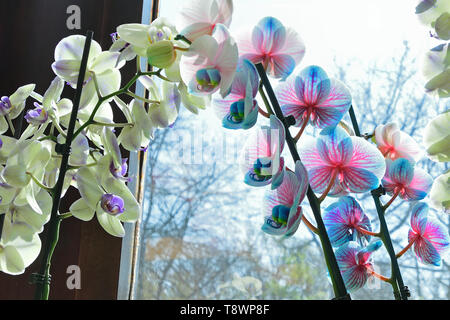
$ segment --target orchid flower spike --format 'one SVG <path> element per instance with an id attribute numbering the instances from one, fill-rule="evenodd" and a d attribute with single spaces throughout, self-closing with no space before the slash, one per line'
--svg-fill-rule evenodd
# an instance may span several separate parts
<path id="1" fill-rule="evenodd" d="M 285 171 L 284 166 L 284 158 L 280 156 L 283 150 L 285 141 L 285 130 L 283 124 L 275 115 L 270 115 L 270 127 L 262 127 L 252 133 L 247 141 L 242 154 L 241 168 L 245 175 L 244 182 L 249 185 L 257 187 L 271 184 L 272 189 L 275 189 L 281 185 Z"/>
<path id="2" fill-rule="evenodd" d="M 185 3 L 187 4 L 180 11 L 181 15 L 179 20 L 179 26 L 180 34 L 192 42 L 204 35 L 212 35 L 214 29 L 217 24 L 222 24 L 227 27 L 229 27 L 231 23 L 233 10 L 233 4 L 232 0 L 193 0 Z"/>
<path id="3" fill-rule="evenodd" d="M 433 181 L 432 177 L 426 172 L 413 164 L 408 159 L 400 158 L 394 161 L 388 160 L 385 161 L 387 166 L 385 175 L 382 180 L 382 184 L 388 194 L 394 195 L 397 194 L 403 199 L 408 201 L 421 200 L 425 198 L 430 191 Z"/>
<path id="4" fill-rule="evenodd" d="M 325 213 L 323 219 L 325 225 L 332 245 L 336 247 L 339 247 L 350 241 L 356 241 L 364 239 L 370 241 L 371 236 L 362 232 L 361 229 L 372 231 L 371 224 L 369 217 L 365 215 L 359 203 L 352 197 L 348 196 L 344 196 L 334 203 L 325 209 Z"/>
<path id="5" fill-rule="evenodd" d="M 410 223 L 411 227 L 408 234 L 408 239 L 409 243 L 414 243 L 414 251 L 418 259 L 423 263 L 439 266 L 441 262 L 441 255 L 450 248 L 450 238 L 449 233 L 446 227 L 438 221 L 429 217 L 428 214 L 429 209 L 427 203 L 417 203 L 412 210 Z"/>
<path id="6" fill-rule="evenodd" d="M 393 160 L 400 158 L 405 158 L 416 162 L 420 160 L 423 155 L 423 150 L 413 138 L 404 132 L 398 129 L 397 123 L 389 123 L 385 125 L 378 125 L 375 130 L 375 135 L 374 139 L 378 148 L 382 153 L 385 158 Z"/>
<path id="7" fill-rule="evenodd" d="M 188 51 L 183 54 L 180 63 L 180 72 L 182 80 L 188 87 L 190 93 L 200 95 L 209 95 L 217 91 L 224 97 L 230 92 L 231 87 L 238 63 L 238 50 L 235 42 L 230 35 L 228 30 L 223 24 L 217 24 L 214 29 L 211 35 L 204 35 L 196 39 L 191 45 Z"/>
<path id="8" fill-rule="evenodd" d="M 267 191 L 264 200 L 264 207 L 265 221 L 262 227 L 263 232 L 273 235 L 282 235 L 286 237 L 292 236 L 298 228 L 303 214 L 301 204 L 306 194 L 308 187 L 308 179 L 306 169 L 300 161 L 297 161 L 295 165 L 295 173 L 291 171 L 287 171 L 281 185 L 275 190 Z"/>
<path id="9" fill-rule="evenodd" d="M 374 189 L 378 187 L 386 169 L 384 158 L 377 148 L 368 142 L 363 138 L 351 136 L 343 129 L 339 127 L 329 127 L 322 130 L 318 138 L 304 141 L 299 150 L 300 157 L 308 172 L 310 185 L 315 192 L 323 193 L 323 195 L 340 196 L 350 193 L 363 193 Z"/>
<path id="10" fill-rule="evenodd" d="M 242 34 L 238 41 L 239 53 L 243 58 L 251 60 L 254 63 L 262 63 L 268 75 L 278 79 L 285 80 L 293 71 L 303 58 L 305 51 L 305 45 L 297 32 L 290 28 L 286 28 L 279 20 L 273 17 L 265 17 L 259 21 L 251 33 Z"/>
<path id="11" fill-rule="evenodd" d="M 255 98 L 257 94 L 259 85 L 259 79 L 257 71 L 254 65 L 248 60 L 241 60 L 232 84 L 231 91 L 224 99 L 216 98 L 213 101 L 214 112 L 222 119 L 222 123 L 225 128 L 232 129 L 248 129 L 254 126 L 257 120 L 258 112 L 258 105 Z"/>
<path id="12" fill-rule="evenodd" d="M 330 79 L 324 70 L 317 66 L 309 66 L 304 69 L 295 77 L 291 77 L 285 82 L 280 84 L 276 91 L 283 112 L 286 116 L 293 115 L 296 121 L 295 125 L 304 127 L 309 121 L 314 126 L 320 129 L 331 126 L 336 126 L 349 109 L 352 101 L 351 94 L 345 85 L 336 79 Z"/>
<path id="13" fill-rule="evenodd" d="M 378 240 L 373 242 L 372 242 L 363 248 L 356 242 L 352 241 L 345 244 L 338 249 L 335 254 L 346 288 L 351 292 L 355 291 L 363 287 L 367 282 L 373 271 L 373 265 L 371 261 L 371 255 L 382 246 L 382 241 Z"/>

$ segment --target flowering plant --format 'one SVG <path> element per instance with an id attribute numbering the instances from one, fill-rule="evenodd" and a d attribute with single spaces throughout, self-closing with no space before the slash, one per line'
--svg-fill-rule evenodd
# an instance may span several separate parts
<path id="1" fill-rule="evenodd" d="M 373 133 L 361 136 L 352 105 L 351 91 L 344 84 L 328 75 L 321 67 L 314 65 L 295 71 L 305 55 L 305 45 L 297 32 L 273 17 L 263 17 L 250 33 L 244 33 L 235 40 L 228 30 L 232 20 L 233 4 L 231 0 L 192 0 L 183 9 L 178 29 L 165 18 L 158 18 L 149 25 L 132 23 L 118 26 L 111 47 L 105 51 L 92 38 L 92 32 L 85 36 L 75 35 L 62 39 L 55 48 L 55 61 L 51 66 L 56 76 L 43 96 L 36 92 L 34 84 L 22 86 L 9 96 L 2 97 L 0 104 L 0 211 L 3 221 L 0 244 L 0 270 L 10 274 L 20 274 L 36 259 L 41 249 L 40 233 L 46 223 L 50 223 L 50 236 L 44 244 L 44 263 L 36 278 L 38 283 L 37 298 L 48 299 L 51 257 L 57 242 L 60 223 L 71 216 L 86 221 L 96 218 L 105 231 L 120 238 L 126 233 L 121 222 L 134 222 L 140 217 L 141 206 L 128 188 L 127 161 L 120 150 L 137 151 L 146 149 L 157 129 L 171 126 L 176 120 L 182 105 L 195 114 L 211 104 L 225 128 L 236 130 L 253 130 L 243 149 L 241 161 L 244 182 L 250 186 L 268 189 L 264 201 L 262 231 L 275 236 L 292 237 L 303 223 L 319 236 L 336 298 L 350 298 L 348 291 L 358 290 L 373 276 L 392 285 L 396 298 L 407 299 L 408 291 L 403 282 L 397 260 L 412 246 L 418 259 L 425 264 L 439 265 L 442 253 L 450 246 L 448 230 L 428 216 L 428 206 L 423 202 L 417 203 L 412 210 L 408 244 L 397 255 L 394 251 L 384 213 L 399 196 L 404 202 L 424 200 L 430 192 L 433 181 L 430 175 L 414 164 L 424 155 L 419 144 L 393 124 L 380 124 Z M 381 229 L 373 232 L 370 218 L 355 198 L 355 194 L 372 193 Z M 372 255 L 383 245 L 391 259 L 392 273 L 389 277 L 376 273 Z M 439 128 L 433 127 L 427 137 L 428 154 L 448 159 L 448 150 L 443 151 Z M 59 212 L 60 199 L 71 185 L 78 190 L 80 198 L 72 203 L 68 212 Z M 136 74 L 122 87 L 120 68 L 136 59 Z M 65 84 L 77 90 L 73 101 L 61 97 Z M 307 219 L 303 202 L 307 197 L 317 225 Z M 129 90 L 137 81 L 145 87 L 148 95 L 139 95 Z M 118 123 L 113 121 L 113 107 L 121 111 L 127 122 Z M 321 131 L 315 138 L 305 134 L 308 124 Z M 12 124 L 16 118 L 29 124 L 23 131 Z M 348 111 L 352 121 L 353 131 L 341 120 Z M 322 217 L 322 203 L 329 198 L 337 200 L 325 209 Z M 446 19 L 437 24 L 440 34 L 445 34 Z M 294 165 L 289 169 L 285 149 L 290 151 Z M 433 201 L 448 208 L 448 201 L 439 197 Z M 380 198 L 386 192 L 392 197 L 383 205 Z M 268 76 L 280 81 L 274 91 Z M 436 88 L 443 97 L 447 86 Z M 259 105 L 256 98 L 259 93 L 265 105 Z M 123 96 L 134 98 L 128 104 L 123 101 Z M 34 109 L 28 109 L 29 100 L 33 101 Z"/>

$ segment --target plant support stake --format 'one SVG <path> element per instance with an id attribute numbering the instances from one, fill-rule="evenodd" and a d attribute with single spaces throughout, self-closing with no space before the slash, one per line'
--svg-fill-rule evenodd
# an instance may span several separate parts
<path id="1" fill-rule="evenodd" d="M 320 205 L 316 196 L 309 185 L 308 187 L 307 196 L 316 221 L 319 232 L 319 236 L 323 250 L 325 259 L 333 287 L 336 298 L 333 299 L 351 300 L 351 297 L 347 291 L 330 241 L 324 224 L 321 216 Z M 294 161 L 300 160 L 296 145 L 290 133 L 289 128 L 290 123 L 288 123 L 283 114 L 280 107 L 262 64 L 258 63 L 256 67 L 263 85 L 265 88 L 276 116 L 284 124 L 286 133 L 286 142 L 289 148 L 292 157 Z"/>
<path id="2" fill-rule="evenodd" d="M 38 274 L 33 274 L 33 280 L 36 284 L 35 299 L 47 300 L 49 296 L 50 286 L 50 274 L 51 258 L 58 241 L 61 218 L 58 213 L 63 185 L 66 172 L 68 168 L 68 162 L 70 153 L 70 149 L 74 134 L 74 130 L 76 122 L 81 95 L 86 71 L 89 52 L 93 35 L 93 31 L 87 31 L 79 73 L 72 111 L 69 124 L 67 131 L 67 135 L 65 143 L 61 145 L 57 144 L 55 148 L 57 153 L 62 154 L 59 176 L 56 184 L 52 189 L 52 206 L 49 230 L 43 252 L 41 269 Z"/>
<path id="3" fill-rule="evenodd" d="M 404 285 L 402 277 L 390 235 L 384 215 L 385 211 L 382 206 L 379 198 L 383 194 L 384 190 L 380 184 L 379 188 L 372 190 L 371 194 L 375 203 L 376 208 L 378 216 L 380 221 L 380 225 L 381 239 L 390 257 L 392 273 L 391 277 L 395 283 L 391 283 L 394 291 L 394 295 L 397 300 L 407 300 L 409 295 L 408 288 Z M 349 113 L 354 131 L 357 136 L 361 137 L 359 126 L 357 122 L 353 107 L 354 106 L 350 106 Z M 397 292 L 399 288 L 400 292 Z"/>

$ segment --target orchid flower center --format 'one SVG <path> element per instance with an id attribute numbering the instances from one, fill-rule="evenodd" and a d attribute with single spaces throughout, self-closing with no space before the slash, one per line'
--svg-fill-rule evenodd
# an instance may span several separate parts
<path id="1" fill-rule="evenodd" d="M 220 71 L 218 69 L 212 68 L 205 68 L 197 71 L 196 74 L 197 87 L 199 91 L 206 92 L 211 92 L 219 86 L 221 79 Z"/>
<path id="2" fill-rule="evenodd" d="M 164 40 L 171 40 L 172 38 L 172 32 L 169 27 L 164 26 L 160 28 L 153 26 L 151 26 L 148 31 L 148 40 L 150 44 L 151 44 Z"/>
<path id="3" fill-rule="evenodd" d="M 243 99 L 240 99 L 240 100 L 233 102 L 230 107 L 230 115 L 229 120 L 230 120 L 236 123 L 242 122 L 244 119 L 244 104 L 245 104 Z"/>
<path id="4" fill-rule="evenodd" d="M 272 208 L 272 219 L 276 222 L 281 225 L 286 225 L 287 223 L 290 211 L 290 207 L 288 207 L 284 205 L 276 205 L 276 206 Z"/>
<path id="5" fill-rule="evenodd" d="M 3 96 L 0 100 L 0 116 L 4 116 L 9 113 L 12 107 L 12 105 L 9 98 L 5 96 Z"/>
<path id="6" fill-rule="evenodd" d="M 26 121 L 32 125 L 38 125 L 42 124 L 46 122 L 48 118 L 48 114 L 47 112 L 42 106 L 35 102 L 34 104 L 36 109 L 28 110 L 25 116 Z"/>
<path id="7" fill-rule="evenodd" d="M 120 214 L 124 212 L 124 202 L 122 198 L 118 196 L 111 194 L 104 194 L 101 199 L 101 206 L 104 211 L 109 214 L 115 216 Z"/>
<path id="8" fill-rule="evenodd" d="M 258 158 L 255 162 L 253 166 L 253 170 L 255 174 L 260 180 L 264 180 L 272 177 L 272 161 L 271 159 L 267 157 L 262 157 L 264 158 Z"/>

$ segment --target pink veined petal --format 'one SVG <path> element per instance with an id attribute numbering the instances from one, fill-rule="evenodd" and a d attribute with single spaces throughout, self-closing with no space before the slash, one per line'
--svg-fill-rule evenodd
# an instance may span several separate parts
<path id="1" fill-rule="evenodd" d="M 274 53 L 278 47 L 284 44 L 286 34 L 285 28 L 279 20 L 273 17 L 265 17 L 259 21 L 258 25 L 254 28 L 252 36 L 252 40 L 254 48 L 258 48 L 261 53 L 265 54 Z"/>
<path id="2" fill-rule="evenodd" d="M 214 25 L 208 22 L 198 22 L 189 25 L 180 31 L 180 34 L 182 34 L 188 39 L 191 41 L 195 41 L 198 38 L 204 35 L 208 35 L 212 34 L 212 30 L 214 29 Z"/>
<path id="3" fill-rule="evenodd" d="M 404 188 L 404 194 L 400 194 L 401 197 L 408 200 L 420 200 L 426 197 L 430 190 L 432 185 L 433 181 L 432 177 L 426 172 L 420 168 L 416 166 L 414 169 L 413 177 L 409 185 Z"/>
<path id="4" fill-rule="evenodd" d="M 230 26 L 232 20 L 233 6 L 233 1 L 231 0 L 216 0 L 218 4 L 218 9 L 217 18 L 214 20 L 215 24 L 220 23 L 221 23 L 228 27 Z"/>
<path id="5" fill-rule="evenodd" d="M 357 265 L 346 271 L 342 274 L 343 278 L 345 284 L 347 289 L 350 291 L 354 291 L 359 289 L 363 287 L 366 283 L 369 276 L 367 269 L 365 266 Z"/>
<path id="6" fill-rule="evenodd" d="M 410 222 L 412 230 L 417 234 L 422 235 L 425 231 L 428 212 L 428 205 L 425 203 L 417 203 L 413 208 L 411 214 Z"/>
<path id="7" fill-rule="evenodd" d="M 330 92 L 330 86 L 331 84 L 327 74 L 322 68 L 313 65 L 305 68 L 300 72 L 299 76 L 295 80 L 295 85 L 297 94 L 298 93 L 300 100 L 304 101 L 306 105 L 312 106 L 316 105 L 320 103 L 327 98 Z"/>
<path id="8" fill-rule="evenodd" d="M 360 193 L 372 190 L 379 186 L 380 181 L 371 171 L 354 167 L 345 167 L 343 174 L 343 180 L 347 187 L 348 191 L 356 193 Z"/>
<path id="9" fill-rule="evenodd" d="M 349 242 L 342 246 L 337 249 L 335 253 L 337 262 L 338 262 L 341 273 L 343 273 L 353 268 L 358 265 L 356 260 L 356 256 L 360 248 L 358 244 L 357 243 L 352 241 L 353 242 Z"/>
<path id="10" fill-rule="evenodd" d="M 275 55 L 271 55 L 269 62 L 268 68 L 267 69 L 267 73 L 271 76 L 278 79 L 284 80 L 291 74 L 294 69 L 296 65 L 294 59 L 290 56 L 286 54 L 277 54 Z"/>
<path id="11" fill-rule="evenodd" d="M 421 147 L 419 145 L 414 139 L 405 133 L 401 131 L 400 132 L 400 136 L 399 143 L 395 145 L 395 152 L 397 157 L 400 158 L 410 158 L 416 162 L 419 161 L 422 156 L 423 152 Z"/>
<path id="12" fill-rule="evenodd" d="M 317 149 L 316 144 L 316 139 L 309 136 L 306 136 L 299 148 L 299 154 L 302 162 L 306 168 L 308 172 L 314 168 L 327 166 L 329 164 L 323 160 L 320 155 Z"/>
<path id="13" fill-rule="evenodd" d="M 413 165 L 406 159 L 400 158 L 391 163 L 389 167 L 389 172 L 387 173 L 390 179 L 395 183 L 403 186 L 408 185 L 412 181 L 415 169 Z"/>
<path id="14" fill-rule="evenodd" d="M 254 47 L 252 38 L 253 34 L 253 31 L 245 31 L 242 33 L 238 34 L 237 38 L 237 42 L 240 56 L 242 57 L 248 54 L 257 55 L 261 55 L 261 52 L 260 52 Z M 254 60 L 249 59 L 252 61 Z"/>
<path id="15" fill-rule="evenodd" d="M 294 199 L 300 187 L 299 182 L 295 174 L 290 171 L 286 171 L 283 181 L 280 186 L 276 189 L 272 191 L 268 191 L 265 196 L 264 201 L 264 210 L 266 215 L 272 215 L 272 208 L 277 205 L 284 205 L 290 207 L 293 205 Z"/>
<path id="16" fill-rule="evenodd" d="M 353 148 L 352 141 L 349 136 L 347 132 L 343 129 L 339 127 L 329 127 L 322 130 L 317 140 L 316 147 L 320 156 L 327 164 L 331 166 L 346 165 L 351 159 L 353 155 Z"/>
<path id="17" fill-rule="evenodd" d="M 233 81 L 234 76 L 236 72 L 238 61 L 238 49 L 236 43 L 230 37 L 222 42 L 219 43 L 219 47 L 215 58 L 214 63 L 216 67 L 220 72 L 221 77 L 220 88 L 220 93 L 224 98 L 228 93 Z M 216 29 L 220 26 L 217 24 Z"/>
<path id="18" fill-rule="evenodd" d="M 365 169 L 369 171 L 376 177 L 380 180 L 382 179 L 386 171 L 386 164 L 384 158 L 378 149 L 373 145 L 368 142 L 364 139 L 359 137 L 355 137 L 351 137 L 353 148 L 353 154 L 352 158 L 348 164 L 349 167 L 357 168 L 361 169 Z"/>
<path id="19" fill-rule="evenodd" d="M 322 159 L 331 165 L 337 166 L 346 164 L 350 161 L 353 154 L 353 147 L 351 139 L 348 137 L 338 141 L 331 139 L 327 139 L 326 141 L 323 139 L 318 139 L 317 144 L 317 148 L 320 155 Z"/>
<path id="20" fill-rule="evenodd" d="M 433 219 L 427 219 L 425 230 L 423 234 L 423 238 L 427 239 L 431 243 L 438 253 L 442 253 L 448 249 L 450 245 L 450 239 L 448 231 L 444 225 L 437 221 Z"/>
<path id="21" fill-rule="evenodd" d="M 352 98 L 350 93 L 346 86 L 339 81 L 331 78 L 331 88 L 328 97 L 317 104 L 314 109 L 316 116 L 313 122 L 315 126 L 319 128 L 323 128 L 335 125 L 339 122 L 350 107 Z"/>
<path id="22" fill-rule="evenodd" d="M 325 166 L 321 166 L 319 167 L 314 167 L 308 170 L 308 175 L 310 184 L 313 190 L 316 192 L 323 193 L 326 188 L 329 185 L 334 168 L 333 167 Z"/>
<path id="23" fill-rule="evenodd" d="M 437 266 L 441 265 L 440 264 L 441 258 L 439 253 L 430 241 L 422 237 L 418 237 L 414 243 L 414 251 L 416 255 L 423 263 L 427 264 L 431 264 Z"/>
<path id="24" fill-rule="evenodd" d="M 286 33 L 285 40 L 283 46 L 279 47 L 275 53 L 280 53 L 291 56 L 295 62 L 295 66 L 299 64 L 303 58 L 305 53 L 305 46 L 303 41 L 299 35 L 294 29 L 290 28 L 286 28 Z"/>
<path id="25" fill-rule="evenodd" d="M 303 96 L 296 91 L 295 78 L 291 77 L 284 82 L 281 82 L 278 86 L 275 91 L 277 98 L 281 106 L 284 115 L 286 116 L 293 115 L 296 121 L 295 125 L 299 126 L 303 124 L 303 118 L 306 114 L 305 113 L 307 110 L 307 105 L 299 98 Z"/>

